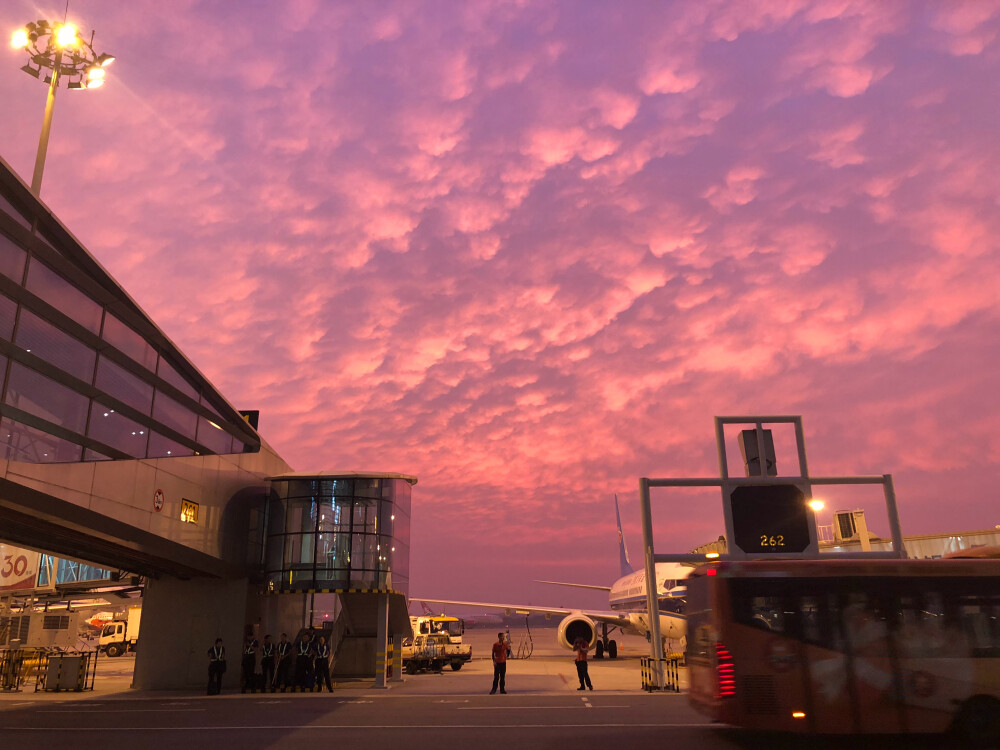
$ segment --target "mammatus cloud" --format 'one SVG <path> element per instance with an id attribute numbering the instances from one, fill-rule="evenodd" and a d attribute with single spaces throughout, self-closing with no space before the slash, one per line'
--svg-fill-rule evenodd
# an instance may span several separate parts
<path id="1" fill-rule="evenodd" d="M 583 581 L 614 578 L 610 493 L 621 494 L 637 548 L 635 489 L 638 476 L 716 474 L 711 417 L 735 412 L 804 414 L 813 471 L 895 474 L 905 532 L 942 531 L 938 507 L 949 501 L 948 531 L 993 526 L 998 445 L 995 390 L 1000 182 L 994 122 L 1000 5 L 838 2 L 633 4 L 512 2 L 339 4 L 294 2 L 245 9 L 238 18 L 206 3 L 120 5 L 94 0 L 75 19 L 119 58 L 103 91 L 60 95 L 42 197 L 233 403 L 262 410 L 261 432 L 297 469 L 366 468 L 416 473 L 413 557 L 415 584 L 449 559 L 463 562 L 447 593 L 471 597 L 486 584 L 499 596 L 515 596 L 543 562 Z M 0 151 L 24 176 L 30 171 L 45 92 L 12 64 L 0 77 L 0 96 L 19 105 L 0 112 Z M 693 547 L 722 533 L 709 500 L 671 506 L 662 532 L 672 545 Z M 4 5 L 0 17 L 10 28 L 39 13 L 27 2 Z M 206 44 L 203 30 L 225 28 L 225 44 Z M 440 539 L 442 522 L 463 527 L 461 538 Z"/>

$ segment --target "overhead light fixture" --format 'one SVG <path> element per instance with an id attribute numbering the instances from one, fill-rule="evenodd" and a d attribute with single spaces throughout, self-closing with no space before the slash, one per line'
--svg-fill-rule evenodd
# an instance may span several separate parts
<path id="1" fill-rule="evenodd" d="M 40 69 L 34 68 L 29 63 L 24 65 L 21 69 L 25 72 L 31 75 L 36 78 L 40 78 Z"/>
<path id="2" fill-rule="evenodd" d="M 76 26 L 72 24 L 64 24 L 57 29 L 56 34 L 56 42 L 59 46 L 64 47 L 75 46 L 78 42 L 79 34 Z"/>
<path id="3" fill-rule="evenodd" d="M 11 46 L 16 49 L 23 49 L 29 44 L 29 36 L 27 28 L 17 29 L 12 35 L 11 40 Z"/>
<path id="4" fill-rule="evenodd" d="M 116 57 L 112 55 L 105 53 L 101 53 L 96 60 L 97 64 L 102 67 L 106 67 L 115 61 Z"/>

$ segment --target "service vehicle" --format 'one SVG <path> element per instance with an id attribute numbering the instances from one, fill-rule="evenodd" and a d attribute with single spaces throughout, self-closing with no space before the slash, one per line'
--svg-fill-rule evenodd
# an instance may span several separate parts
<path id="1" fill-rule="evenodd" d="M 112 620 L 103 627 L 99 640 L 98 647 L 100 651 L 104 651 L 109 657 L 117 657 L 136 649 L 139 636 L 142 610 L 141 606 L 131 606 L 128 611 L 125 618 Z"/>
<path id="2" fill-rule="evenodd" d="M 424 637 L 423 647 L 433 646 L 439 653 L 435 658 L 449 665 L 452 670 L 457 671 L 472 658 L 472 645 L 463 643 L 464 623 L 460 618 L 444 615 L 410 616 L 410 622 L 414 637 L 410 648 L 415 648 L 417 638 Z M 442 636 L 428 641 L 426 636 Z M 404 660 L 406 654 L 404 645 Z"/>
<path id="3" fill-rule="evenodd" d="M 689 698 L 695 708 L 718 722 L 754 729 L 823 734 L 957 733 L 970 748 L 1000 744 L 1000 559 L 889 560 L 836 560 L 728 561 L 701 566 L 687 578 Z"/>
<path id="4" fill-rule="evenodd" d="M 442 672 L 445 665 L 451 663 L 446 651 L 449 646 L 447 635 L 439 634 L 418 635 L 411 638 L 404 639 L 401 651 L 401 658 L 403 670 L 408 674 L 415 674 L 428 671 L 438 673 Z"/>

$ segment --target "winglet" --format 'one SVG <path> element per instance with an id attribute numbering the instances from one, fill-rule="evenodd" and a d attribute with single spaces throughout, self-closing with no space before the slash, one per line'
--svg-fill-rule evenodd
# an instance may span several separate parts
<path id="1" fill-rule="evenodd" d="M 624 538 L 620 516 L 617 494 L 615 494 L 615 508 L 620 550 L 620 575 L 623 577 L 634 572 L 633 566 L 631 566 L 626 545 Z"/>

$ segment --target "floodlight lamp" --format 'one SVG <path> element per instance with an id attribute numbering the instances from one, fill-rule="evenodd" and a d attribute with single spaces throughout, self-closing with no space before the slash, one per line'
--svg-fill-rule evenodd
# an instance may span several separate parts
<path id="1" fill-rule="evenodd" d="M 72 24 L 64 24 L 57 29 L 56 36 L 56 42 L 60 47 L 75 46 L 78 41 L 78 31 L 76 26 Z"/>
<path id="2" fill-rule="evenodd" d="M 96 60 L 97 64 L 102 67 L 106 67 L 115 61 L 116 57 L 112 55 L 106 53 L 102 53 Z"/>
<path id="3" fill-rule="evenodd" d="M 68 90 L 81 89 L 85 88 L 84 83 L 78 80 L 76 81 L 70 81 L 67 85 Z"/>
<path id="4" fill-rule="evenodd" d="M 815 512 L 821 512 L 825 507 L 825 503 L 821 500 L 817 499 L 813 499 L 808 502 L 809 507 Z"/>
<path id="5" fill-rule="evenodd" d="M 89 81 L 93 81 L 104 78 L 106 74 L 106 71 L 100 67 L 95 66 L 88 69 L 87 73 L 87 77 Z"/>
<path id="6" fill-rule="evenodd" d="M 28 30 L 25 28 L 14 31 L 11 38 L 11 46 L 16 49 L 23 49 L 28 45 L 29 41 Z"/>
<path id="7" fill-rule="evenodd" d="M 40 69 L 31 67 L 30 63 L 24 65 L 24 66 L 20 69 L 38 79 L 40 75 Z"/>
<path id="8" fill-rule="evenodd" d="M 103 78 L 95 78 L 87 81 L 86 86 L 87 89 L 95 89 L 103 86 L 105 82 Z"/>

